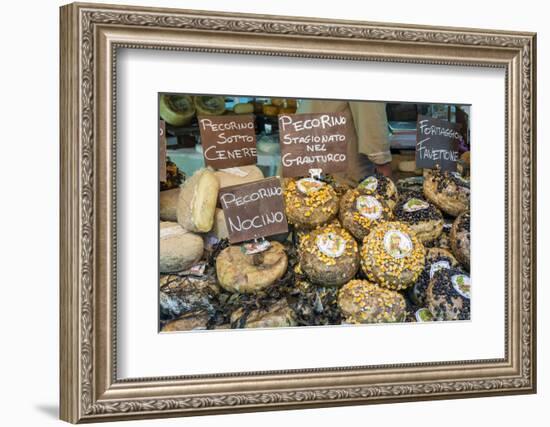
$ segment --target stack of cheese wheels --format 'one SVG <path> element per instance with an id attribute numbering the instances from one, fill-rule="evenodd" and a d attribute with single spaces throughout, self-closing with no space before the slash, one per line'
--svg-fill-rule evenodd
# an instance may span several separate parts
<path id="1" fill-rule="evenodd" d="M 329 286 L 336 286 L 344 284 L 354 277 L 359 268 L 359 260 L 358 247 L 357 243 L 354 239 L 347 231 L 335 224 L 330 224 L 326 226 L 319 227 L 309 233 L 305 233 L 300 240 L 299 253 L 301 267 L 303 271 L 313 283 Z"/>
<path id="2" fill-rule="evenodd" d="M 168 273 L 181 271 L 187 269 L 200 260 L 203 254 L 204 245 L 202 237 L 186 230 L 177 223 L 173 222 L 160 222 L 160 253 L 159 268 L 161 273 Z"/>
<path id="3" fill-rule="evenodd" d="M 345 285 L 339 290 L 338 297 L 338 305 L 340 308 L 345 322 L 354 324 L 361 323 L 377 323 L 400 322 L 404 321 L 407 313 L 405 299 L 399 292 L 383 288 L 366 280 L 352 280 Z"/>
<path id="4" fill-rule="evenodd" d="M 361 264 L 364 272 L 370 280 L 386 288 L 396 290 L 404 289 L 410 286 L 416 281 L 425 264 L 424 247 L 415 234 L 406 224 L 398 222 L 386 222 L 376 226 L 364 240 L 361 250 Z"/>

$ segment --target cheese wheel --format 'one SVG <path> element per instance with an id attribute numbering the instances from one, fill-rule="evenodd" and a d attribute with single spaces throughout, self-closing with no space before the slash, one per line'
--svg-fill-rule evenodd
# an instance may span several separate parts
<path id="1" fill-rule="evenodd" d="M 262 108 L 262 111 L 264 115 L 269 116 L 275 116 L 278 114 L 279 110 L 280 109 L 276 106 L 267 104 L 264 104 Z"/>
<path id="2" fill-rule="evenodd" d="M 254 112 L 254 104 L 250 103 L 238 103 L 240 104 L 235 104 L 233 110 L 235 114 L 250 114 Z"/>
<path id="3" fill-rule="evenodd" d="M 230 246 L 222 250 L 216 259 L 216 272 L 219 284 L 223 288 L 227 291 L 235 293 L 251 293 L 259 291 L 268 287 L 274 283 L 283 276 L 286 271 L 288 263 L 288 259 L 283 245 L 273 240 L 270 247 L 266 251 L 256 254 L 245 254 L 238 245 Z"/>
<path id="4" fill-rule="evenodd" d="M 178 223 L 172 222 L 160 222 L 160 241 L 159 250 L 160 252 L 159 269 L 161 273 L 170 273 L 185 270 L 189 268 L 202 258 L 204 247 L 204 243 L 201 237 L 182 228 Z"/>
<path id="5" fill-rule="evenodd" d="M 293 310 L 288 304 L 287 300 L 284 298 L 269 306 L 256 309 L 257 310 L 247 311 L 241 307 L 232 313 L 230 319 L 232 324 L 237 328 L 267 328 L 284 327 L 297 326 L 296 317 Z"/>
<path id="6" fill-rule="evenodd" d="M 398 170 L 402 172 L 414 173 L 419 176 L 422 175 L 423 171 L 421 168 L 416 168 L 416 161 L 414 160 L 404 160 L 399 162 L 398 166 Z"/>
<path id="7" fill-rule="evenodd" d="M 180 189 L 177 208 L 177 221 L 184 229 L 194 232 L 207 232 L 211 230 L 214 222 L 214 216 L 217 202 L 219 187 L 219 182 L 212 170 L 208 169 L 200 169 L 190 178 L 184 183 Z"/>
<path id="8" fill-rule="evenodd" d="M 225 110 L 225 101 L 223 96 L 212 96 L 205 95 L 201 96 L 194 96 L 193 99 L 197 114 L 197 116 L 205 116 L 220 115 L 224 114 Z"/>
<path id="9" fill-rule="evenodd" d="M 159 201 L 159 215 L 161 221 L 170 221 L 177 222 L 177 207 L 180 189 L 176 188 L 160 192 Z"/>
<path id="10" fill-rule="evenodd" d="M 216 238 L 220 239 L 218 240 L 224 239 L 229 237 L 224 214 L 223 209 L 216 208 L 215 217 L 212 232 Z"/>
<path id="11" fill-rule="evenodd" d="M 166 123 L 176 126 L 183 126 L 189 124 L 195 115 L 195 106 L 191 97 L 184 95 L 170 95 L 164 94 L 160 96 L 159 107 L 159 112 L 162 119 L 166 121 Z"/>
<path id="12" fill-rule="evenodd" d="M 233 168 L 221 169 L 215 172 L 214 173 L 218 180 L 220 188 L 256 181 L 264 178 L 262 171 L 255 165 L 249 165 L 245 166 L 241 166 Z"/>
<path id="13" fill-rule="evenodd" d="M 280 107 L 279 110 L 278 114 L 295 114 L 296 112 L 296 108 L 294 107 Z"/>

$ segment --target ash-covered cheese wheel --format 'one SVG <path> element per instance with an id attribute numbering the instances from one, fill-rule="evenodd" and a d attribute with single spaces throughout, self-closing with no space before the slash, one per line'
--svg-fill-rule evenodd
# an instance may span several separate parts
<path id="1" fill-rule="evenodd" d="M 211 230 L 213 225 L 216 206 L 219 188 L 219 183 L 213 171 L 209 169 L 200 169 L 191 176 L 181 187 L 177 207 L 177 220 L 180 225 L 187 230 L 194 232 L 207 232 Z"/>
<path id="2" fill-rule="evenodd" d="M 202 237 L 183 229 L 178 223 L 172 222 L 160 222 L 160 239 L 159 250 L 160 252 L 159 269 L 161 273 L 168 273 L 181 271 L 187 269 L 200 260 L 203 254 L 204 244 Z"/>
<path id="3" fill-rule="evenodd" d="M 425 198 L 444 212 L 452 216 L 458 216 L 459 214 L 468 210 L 470 201 L 470 181 L 459 174 L 455 172 L 441 171 L 436 169 L 432 170 L 425 169 L 423 188 Z"/>
<path id="4" fill-rule="evenodd" d="M 470 320 L 470 277 L 462 271 L 458 269 L 442 269 L 437 271 L 431 280 L 427 292 L 427 298 L 428 307 L 436 320 L 444 321 L 447 320 Z"/>
<path id="5" fill-rule="evenodd" d="M 392 209 L 399 197 L 398 190 L 394 182 L 389 178 L 384 175 L 377 173 L 368 176 L 361 181 L 357 187 L 357 190 L 364 194 L 374 194 L 378 195 L 385 200 L 387 205 Z"/>
<path id="6" fill-rule="evenodd" d="M 374 226 L 385 221 L 391 220 L 393 215 L 391 209 L 384 199 L 375 193 L 364 194 L 355 188 L 346 192 L 344 196 L 340 200 L 339 217 L 343 227 L 352 233 L 354 237 L 360 240 L 367 236 Z"/>
<path id="7" fill-rule="evenodd" d="M 351 235 L 344 229 L 334 224 L 330 224 L 327 226 L 321 226 L 309 233 L 303 235 L 300 240 L 299 251 L 300 263 L 302 270 L 309 278 L 312 282 L 320 285 L 333 286 L 341 285 L 347 282 L 353 278 L 359 269 L 359 252 L 357 243 Z"/>
<path id="8" fill-rule="evenodd" d="M 418 278 L 424 266 L 425 260 L 423 244 L 417 238 L 414 233 L 406 224 L 399 222 L 385 222 L 375 227 L 364 240 L 361 250 L 361 267 L 370 280 L 386 288 L 397 290 L 404 289 L 412 285 Z"/>
<path id="9" fill-rule="evenodd" d="M 400 322 L 404 321 L 407 314 L 405 298 L 398 292 L 383 288 L 375 284 L 365 280 L 352 280 L 346 284 L 339 290 L 338 297 L 338 306 L 340 307 L 345 322 L 354 324 L 361 323 L 377 323 Z"/>
<path id="10" fill-rule="evenodd" d="M 298 180 L 290 179 L 285 181 L 284 186 L 284 192 L 285 208 L 288 222 L 299 228 L 311 229 L 330 221 L 338 214 L 338 198 L 333 188 L 325 182 L 312 178 L 303 178 Z"/>
<path id="11" fill-rule="evenodd" d="M 231 326 L 234 328 L 263 328 L 286 327 L 294 326 L 297 324 L 294 312 L 288 304 L 287 300 L 284 298 L 266 307 L 261 307 L 255 310 L 247 311 L 241 307 L 234 311 L 230 317 Z"/>
<path id="12" fill-rule="evenodd" d="M 451 228 L 450 236 L 451 246 L 453 253 L 459 261 L 466 269 L 470 269 L 470 212 L 464 212 L 456 218 Z"/>
<path id="13" fill-rule="evenodd" d="M 221 251 L 216 260 L 216 271 L 218 280 L 221 287 L 230 292 L 241 293 L 249 293 L 258 291 L 268 287 L 274 283 L 283 276 L 287 269 L 288 261 L 283 245 L 275 241 L 271 241 L 269 249 L 262 252 L 253 254 L 246 254 L 240 246 L 236 245 L 228 247 Z"/>
<path id="14" fill-rule="evenodd" d="M 203 330 L 207 329 L 209 318 L 210 318 L 207 312 L 203 310 L 195 312 L 190 312 L 183 314 L 180 318 L 167 322 L 162 328 L 161 332 L 177 332 L 193 330 Z"/>
<path id="15" fill-rule="evenodd" d="M 424 199 L 419 195 L 415 193 L 409 193 L 402 196 L 399 201 L 395 206 L 393 212 L 396 220 L 406 223 L 416 234 L 419 240 L 423 243 L 429 242 L 438 238 L 442 232 L 444 223 L 443 216 L 438 208 Z"/>

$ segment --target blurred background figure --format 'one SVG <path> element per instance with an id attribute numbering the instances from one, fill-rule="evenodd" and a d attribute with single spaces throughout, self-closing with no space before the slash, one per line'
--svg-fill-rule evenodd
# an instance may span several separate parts
<path id="1" fill-rule="evenodd" d="M 364 102 L 324 100 L 302 100 L 299 105 L 297 113 L 328 113 L 337 112 L 346 113 L 352 118 L 355 135 L 348 147 L 348 170 L 345 177 L 354 181 L 359 181 L 363 178 L 376 172 L 391 177 L 392 172 L 391 163 L 392 158 L 390 148 L 388 122 L 385 102 Z"/>

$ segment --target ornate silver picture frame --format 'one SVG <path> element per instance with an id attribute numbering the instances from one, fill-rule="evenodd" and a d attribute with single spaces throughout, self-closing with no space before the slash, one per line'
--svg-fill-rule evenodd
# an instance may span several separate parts
<path id="1" fill-rule="evenodd" d="M 71 423 L 285 409 L 528 393 L 536 391 L 536 127 L 536 36 L 532 33 L 346 21 L 88 4 L 72 4 L 61 7 L 60 122 L 61 147 L 60 262 L 60 348 L 61 418 Z M 352 367 L 317 368 L 261 372 L 226 373 L 173 377 L 122 379 L 117 378 L 116 291 L 116 125 L 116 61 L 119 48 L 312 58 L 500 68 L 505 71 L 505 176 L 494 178 L 504 180 L 506 189 L 505 236 L 505 357 L 500 359 Z"/>

